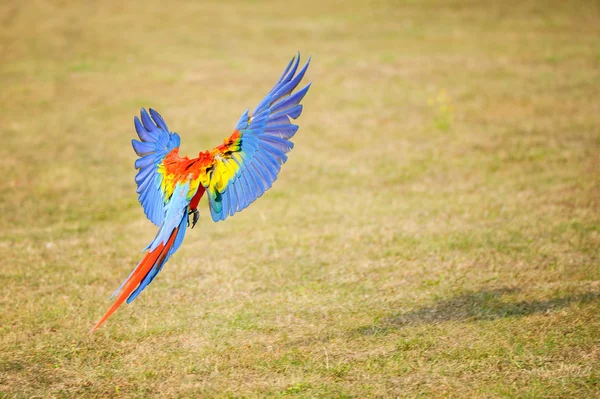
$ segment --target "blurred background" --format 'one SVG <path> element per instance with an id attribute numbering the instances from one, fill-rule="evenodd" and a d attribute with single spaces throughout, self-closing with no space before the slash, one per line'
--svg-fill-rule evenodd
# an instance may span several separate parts
<path id="1" fill-rule="evenodd" d="M 600 7 L 599 2 L 427 0 L 344 2 L 177 1 L 131 1 L 3 1 L 0 5 L 0 260 L 0 397 L 374 397 L 592 397 L 599 393 L 600 341 L 600 173 Z M 136 265 L 156 231 L 137 202 L 134 179 L 133 118 L 142 106 L 156 109 L 182 138 L 181 154 L 193 156 L 223 142 L 245 109 L 256 107 L 298 50 L 313 61 L 305 79 L 314 83 L 305 100 L 294 148 L 274 187 L 248 209 L 223 223 L 213 224 L 204 199 L 199 223 L 150 288 L 90 337 L 87 332 L 110 304 L 109 296 Z"/>

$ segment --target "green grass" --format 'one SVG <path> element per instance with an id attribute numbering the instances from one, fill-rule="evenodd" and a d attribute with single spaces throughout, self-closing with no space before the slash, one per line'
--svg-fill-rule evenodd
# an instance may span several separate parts
<path id="1" fill-rule="evenodd" d="M 600 396 L 600 48 L 600 7 L 597 2 L 471 1 L 307 2 L 181 2 L 167 7 L 156 2 L 5 2 L 0 5 L 0 175 L 0 398 L 161 397 L 513 397 L 526 398 Z M 140 251 L 156 233 L 136 201 L 131 140 L 135 135 L 132 120 L 142 106 L 156 108 L 182 137 L 182 154 L 194 155 L 223 141 L 245 108 L 256 106 L 297 50 L 314 57 L 307 78 L 315 83 L 306 98 L 295 148 L 274 187 L 251 207 L 223 223 L 213 224 L 203 202 L 200 222 L 152 285 L 132 305 L 123 307 L 92 337 L 86 334 L 111 303 L 109 297 L 140 259 Z"/>

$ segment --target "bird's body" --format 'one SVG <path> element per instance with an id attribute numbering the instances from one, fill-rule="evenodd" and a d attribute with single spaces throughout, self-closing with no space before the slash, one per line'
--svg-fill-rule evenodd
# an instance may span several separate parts
<path id="1" fill-rule="evenodd" d="M 302 79 L 311 60 L 296 74 L 299 62 L 299 54 L 288 65 L 278 82 L 250 115 L 248 109 L 241 117 L 233 133 L 220 145 L 209 151 L 200 152 L 197 158 L 180 157 L 179 152 L 180 139 L 178 134 L 170 132 L 163 118 L 154 110 L 141 110 L 141 122 L 136 116 L 134 124 L 140 140 L 132 140 L 133 147 L 139 157 L 134 166 L 139 170 L 136 176 L 137 190 L 140 202 L 148 219 L 159 227 L 156 237 L 146 248 L 147 254 L 113 296 L 118 294 L 116 301 L 90 332 L 95 331 L 125 300 L 129 303 L 136 298 L 160 271 L 171 255 L 180 247 L 191 215 L 193 228 L 198 219 L 197 207 L 202 196 L 207 193 L 211 215 L 215 223 L 242 210 L 268 190 L 276 179 L 281 166 L 287 159 L 286 153 L 294 146 L 290 140 L 299 128 L 290 122 L 290 118 L 295 119 L 303 112 L 300 103 L 311 84 L 294 93 L 293 91 Z"/>

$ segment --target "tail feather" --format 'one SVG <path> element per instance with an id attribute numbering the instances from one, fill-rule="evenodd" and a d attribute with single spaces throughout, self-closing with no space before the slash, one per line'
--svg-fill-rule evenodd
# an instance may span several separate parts
<path id="1" fill-rule="evenodd" d="M 175 240 L 179 229 L 178 227 L 173 230 L 167 243 L 158 245 L 153 251 L 149 251 L 144 258 L 124 283 L 117 292 L 121 291 L 120 295 L 106 313 L 90 331 L 89 334 L 93 333 L 97 329 L 109 318 L 140 284 L 147 274 L 151 272 L 154 267 L 160 267 L 165 260 Z"/>
<path id="2" fill-rule="evenodd" d="M 183 217 L 177 230 L 171 234 L 176 235 L 171 247 L 166 249 L 162 254 L 160 259 L 156 263 L 157 267 L 152 268 L 150 272 L 146 274 L 146 275 L 135 290 L 127 299 L 126 303 L 130 303 L 149 285 L 162 269 L 164 265 L 180 246 L 186 233 L 187 217 Z M 185 215 L 188 212 L 184 212 Z"/>

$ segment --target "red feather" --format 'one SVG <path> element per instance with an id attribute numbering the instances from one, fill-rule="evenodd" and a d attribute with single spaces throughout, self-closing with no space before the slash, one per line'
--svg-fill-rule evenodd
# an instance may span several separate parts
<path id="1" fill-rule="evenodd" d="M 137 287 L 144 278 L 152 269 L 156 265 L 161 263 L 167 255 L 172 246 L 179 229 L 175 227 L 166 245 L 161 244 L 151 252 L 148 252 L 144 258 L 136 268 L 130 277 L 126 281 L 123 290 L 116 301 L 94 327 L 90 330 L 89 335 L 97 329 L 112 315 L 126 299 Z"/>

